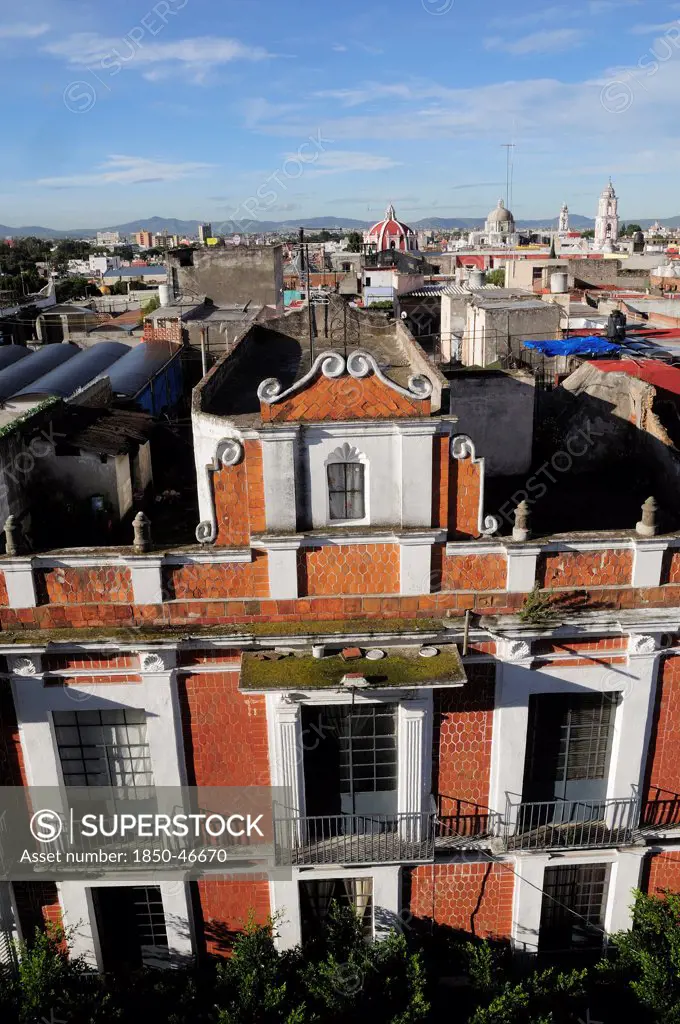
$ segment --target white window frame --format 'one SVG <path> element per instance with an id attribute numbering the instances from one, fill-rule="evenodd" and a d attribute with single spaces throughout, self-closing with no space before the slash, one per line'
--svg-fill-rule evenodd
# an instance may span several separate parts
<path id="1" fill-rule="evenodd" d="M 370 465 L 367 456 L 357 448 L 345 442 L 329 454 L 324 462 L 324 477 L 326 522 L 329 527 L 353 526 L 370 524 Z M 363 518 L 343 519 L 331 518 L 330 501 L 330 490 L 328 478 L 328 466 L 336 464 L 359 464 L 364 467 L 363 480 L 363 496 L 364 514 Z"/>

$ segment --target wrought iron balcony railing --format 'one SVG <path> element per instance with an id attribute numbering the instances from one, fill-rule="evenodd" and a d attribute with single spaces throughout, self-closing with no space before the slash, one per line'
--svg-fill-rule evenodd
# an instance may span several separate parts
<path id="1" fill-rule="evenodd" d="M 505 818 L 504 831 L 505 844 L 508 850 L 530 850 L 582 848 L 604 848 L 632 842 L 638 822 L 638 798 L 632 797 L 591 801 L 577 800 L 561 800 L 534 802 L 508 802 Z"/>
<path id="2" fill-rule="evenodd" d="M 434 857 L 434 812 L 418 813 L 325 815 L 321 816 L 275 816 L 274 826 L 276 863 L 280 865 L 365 864 L 424 862 L 432 861 Z"/>

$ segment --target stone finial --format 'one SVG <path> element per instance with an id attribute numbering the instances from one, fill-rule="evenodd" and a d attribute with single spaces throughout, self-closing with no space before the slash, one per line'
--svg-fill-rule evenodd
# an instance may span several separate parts
<path id="1" fill-rule="evenodd" d="M 515 541 L 526 541 L 530 535 L 530 508 L 527 501 L 523 500 L 514 511 L 515 522 L 512 533 L 512 539 Z"/>
<path id="2" fill-rule="evenodd" d="M 4 530 L 6 541 L 6 555 L 11 556 L 15 556 L 19 554 L 19 533 L 15 517 L 11 514 L 7 519 L 4 526 Z"/>
<path id="3" fill-rule="evenodd" d="M 642 504 L 642 515 L 641 519 L 636 525 L 636 531 L 639 535 L 647 537 L 652 537 L 656 535 L 658 526 L 657 521 L 657 515 L 658 505 L 654 497 L 650 497 Z"/>
<path id="4" fill-rule="evenodd" d="M 150 521 L 142 511 L 139 511 L 133 520 L 134 542 L 133 546 L 135 554 L 141 554 L 150 550 L 151 544 L 151 540 Z"/>

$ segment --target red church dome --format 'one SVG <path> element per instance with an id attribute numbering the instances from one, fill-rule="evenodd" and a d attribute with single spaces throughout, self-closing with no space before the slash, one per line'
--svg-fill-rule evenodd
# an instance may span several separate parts
<path id="1" fill-rule="evenodd" d="M 383 220 L 373 225 L 367 234 L 366 238 L 367 244 L 377 251 L 383 251 L 392 249 L 403 251 L 417 251 L 417 238 L 415 232 L 407 225 L 397 220 L 394 208 L 390 203 Z"/>

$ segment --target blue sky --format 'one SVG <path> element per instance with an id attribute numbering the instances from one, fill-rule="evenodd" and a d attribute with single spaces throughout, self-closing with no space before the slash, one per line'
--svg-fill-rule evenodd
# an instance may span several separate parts
<path id="1" fill-rule="evenodd" d="M 337 5 L 309 0 L 115 0 L 24 0 L 20 5 L 0 0 L 0 75 L 3 98 L 3 140 L 0 179 L 0 224 L 43 224 L 59 228 L 113 224 L 153 215 L 241 222 L 329 215 L 378 219 L 390 200 L 406 221 L 428 216 L 483 216 L 505 190 L 505 143 L 514 142 L 513 211 L 518 218 L 555 216 L 563 200 L 576 213 L 594 216 L 597 197 L 611 173 L 624 218 L 680 215 L 680 125 L 677 99 L 680 83 L 680 3 L 667 0 L 490 0 L 472 5 L 468 0 L 345 0 Z"/>

